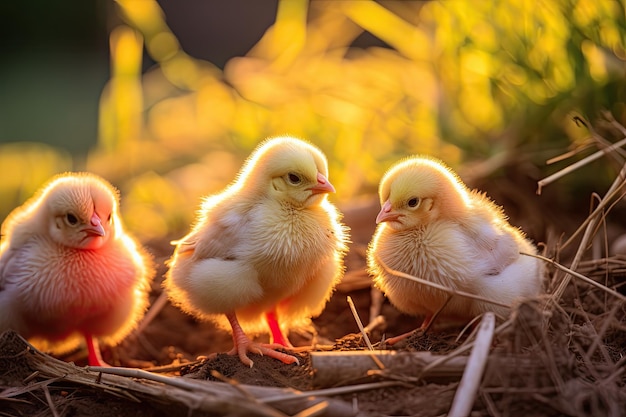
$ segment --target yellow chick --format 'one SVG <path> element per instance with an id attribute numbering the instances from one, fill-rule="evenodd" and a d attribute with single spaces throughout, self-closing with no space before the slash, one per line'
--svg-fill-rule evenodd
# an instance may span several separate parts
<path id="1" fill-rule="evenodd" d="M 295 325 L 307 323 L 311 317 L 320 314 L 343 273 L 343 258 L 346 252 L 347 230 L 340 222 L 340 213 L 327 199 L 327 194 L 336 191 L 328 179 L 327 161 L 322 152 L 311 144 L 292 137 L 279 137 L 262 142 L 245 163 L 236 180 L 223 191 L 204 200 L 192 231 L 178 242 L 165 281 L 165 287 L 171 300 L 184 311 L 201 319 L 215 318 L 224 314 L 231 326 L 234 346 L 229 355 L 237 354 L 244 365 L 253 366 L 247 352 L 269 356 L 287 363 L 297 362 L 296 358 L 273 349 L 292 346 L 284 332 Z M 244 331 L 260 331 L 264 326 L 264 318 L 269 327 L 273 344 L 252 343 Z"/>
<path id="2" fill-rule="evenodd" d="M 9 214 L 2 226 L 2 239 L 0 243 L 0 331 L 12 329 L 29 339 L 36 347 L 56 353 L 62 353 L 77 346 L 83 336 L 86 341 L 91 366 L 107 366 L 101 357 L 97 337 L 109 344 L 116 344 L 132 331 L 143 315 L 148 304 L 149 284 L 154 275 L 151 258 L 124 230 L 118 211 L 119 197 L 113 186 L 98 176 L 87 173 L 66 173 L 54 177 L 29 200 Z"/>
<path id="3" fill-rule="evenodd" d="M 442 316 L 466 321 L 488 310 L 502 316 L 508 315 L 510 308 L 456 295 L 450 299 L 446 292 L 390 273 L 385 267 L 458 291 L 470 293 L 509 306 L 522 297 L 531 297 L 541 293 L 543 266 L 538 259 L 520 253 L 536 254 L 536 249 L 520 230 L 509 224 L 502 210 L 485 195 L 475 190 L 470 191 L 457 175 L 440 161 L 430 157 L 410 157 L 394 165 L 384 176 L 379 187 L 381 209 L 376 220 L 378 226 L 367 253 L 368 269 L 375 283 L 398 309 L 408 314 L 426 316 L 421 330 L 427 329 L 433 316 L 443 307 Z M 393 340 L 401 340 L 405 335 Z"/>

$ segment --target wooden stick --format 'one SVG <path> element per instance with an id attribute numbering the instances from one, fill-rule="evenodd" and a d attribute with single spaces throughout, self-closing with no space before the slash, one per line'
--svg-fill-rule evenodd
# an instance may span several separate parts
<path id="1" fill-rule="evenodd" d="M 318 387 L 329 387 L 349 384 L 367 377 L 370 370 L 380 370 L 379 363 L 392 372 L 399 372 L 403 375 L 418 375 L 424 367 L 442 357 L 428 352 L 406 352 L 386 350 L 376 350 L 374 351 L 344 351 L 322 352 L 311 352 L 311 365 L 315 370 L 313 378 L 313 384 Z M 440 377 L 458 379 L 465 366 L 467 357 L 458 357 L 425 376 L 435 378 Z"/>
<path id="2" fill-rule="evenodd" d="M 486 365 L 494 334 L 495 326 L 495 315 L 491 312 L 486 312 L 480 323 L 474 346 L 471 353 L 466 367 L 458 387 L 450 410 L 448 416 L 451 417 L 461 417 L 468 416 L 472 409 Z"/>
<path id="3" fill-rule="evenodd" d="M 357 325 L 360 331 L 369 350 L 373 351 L 374 349 L 367 333 L 365 330 L 361 320 L 359 316 L 353 301 L 351 297 L 347 295 L 347 301 L 351 310 Z"/>
<path id="4" fill-rule="evenodd" d="M 395 378 L 400 381 L 417 382 L 424 380 L 431 382 L 449 383 L 460 380 L 468 363 L 468 356 L 460 354 L 456 351 L 446 355 L 436 355 L 428 351 L 414 352 L 383 350 L 373 351 L 351 351 L 311 352 L 311 364 L 315 371 L 313 378 L 313 384 L 317 387 L 336 387 L 361 381 L 373 375 Z M 501 367 L 507 364 L 515 363 L 519 367 L 544 366 L 534 358 L 520 355 L 505 355 L 493 356 L 488 358 L 489 366 Z M 385 370 L 381 372 L 376 362 L 384 364 Z M 324 390 L 312 391 L 318 394 Z M 476 340 L 470 345 L 475 346 Z"/>

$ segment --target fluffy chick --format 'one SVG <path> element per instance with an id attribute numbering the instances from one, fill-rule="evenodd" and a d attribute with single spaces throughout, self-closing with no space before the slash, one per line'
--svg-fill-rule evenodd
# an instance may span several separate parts
<path id="1" fill-rule="evenodd" d="M 234 347 L 228 354 L 237 354 L 244 365 L 254 365 L 246 353 L 256 353 L 272 357 L 287 363 L 297 362 L 296 357 L 274 350 L 283 346 L 292 347 L 284 331 L 296 325 L 307 323 L 311 317 L 320 314 L 343 273 L 343 258 L 346 252 L 347 230 L 340 222 L 340 213 L 327 199 L 327 194 L 335 191 L 328 179 L 327 161 L 322 152 L 307 142 L 291 137 L 278 137 L 261 143 L 245 163 L 236 180 L 223 191 L 205 199 L 197 215 L 197 221 L 188 235 L 175 243 L 176 247 L 165 282 L 165 287 L 172 302 L 184 311 L 201 319 L 208 319 L 225 315 L 231 325 Z M 244 331 L 261 331 L 264 318 L 269 327 L 273 344 L 252 343 Z"/>
<path id="2" fill-rule="evenodd" d="M 102 178 L 88 173 L 66 173 L 54 177 L 30 199 L 10 213 L 2 225 L 2 239 L 0 243 L 0 331 L 12 329 L 29 339 L 36 347 L 56 353 L 63 353 L 77 346 L 83 336 L 86 340 L 89 364 L 95 366 L 107 366 L 101 357 L 97 337 L 109 344 L 116 344 L 129 334 L 143 315 L 147 306 L 149 284 L 154 275 L 151 258 L 124 230 L 118 210 L 119 202 L 118 192 Z"/>
<path id="3" fill-rule="evenodd" d="M 408 314 L 426 316 L 421 329 L 426 330 L 434 314 L 441 312 L 442 316 L 466 321 L 487 310 L 506 317 L 510 308 L 460 296 L 449 297 L 446 292 L 393 274 L 387 268 L 417 277 L 455 290 L 471 293 L 510 307 L 517 298 L 535 296 L 541 291 L 543 266 L 538 259 L 520 254 L 520 252 L 535 254 L 536 249 L 520 230 L 509 224 L 502 210 L 485 195 L 475 190 L 470 191 L 457 175 L 440 161 L 429 157 L 410 157 L 396 164 L 384 176 L 379 187 L 381 209 L 376 220 L 378 225 L 367 254 L 368 268 L 376 284 L 398 309 Z"/>

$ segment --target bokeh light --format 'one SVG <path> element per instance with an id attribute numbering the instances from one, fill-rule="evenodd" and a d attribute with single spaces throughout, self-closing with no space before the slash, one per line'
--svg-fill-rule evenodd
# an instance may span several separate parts
<path id="1" fill-rule="evenodd" d="M 376 190 L 381 175 L 395 160 L 414 153 L 431 153 L 461 171 L 467 163 L 500 155 L 528 154 L 535 165 L 542 165 L 551 153 L 581 139 L 570 118 L 573 112 L 593 117 L 599 110 L 610 109 L 618 120 L 626 121 L 626 17 L 624 2 L 584 0 L 466 2 L 462 1 L 330 1 L 280 0 L 274 23 L 245 56 L 231 58 L 223 68 L 187 54 L 167 24 L 167 17 L 156 0 L 118 0 L 113 11 L 122 23 L 110 30 L 110 78 L 99 101 L 98 142 L 83 158 L 72 158 L 62 147 L 21 144 L 1 145 L 0 214 L 1 219 L 51 174 L 69 169 L 92 171 L 107 178 L 122 190 L 122 211 L 132 230 L 145 240 L 179 235 L 190 223 L 201 196 L 217 191 L 232 180 L 242 161 L 259 142 L 268 136 L 291 134 L 308 139 L 320 147 L 329 157 L 331 178 L 338 191 L 333 199 L 342 202 Z M 357 47 L 352 43 L 365 31 L 382 41 L 386 46 Z M 157 64 L 147 69 L 141 64 L 145 52 Z"/>

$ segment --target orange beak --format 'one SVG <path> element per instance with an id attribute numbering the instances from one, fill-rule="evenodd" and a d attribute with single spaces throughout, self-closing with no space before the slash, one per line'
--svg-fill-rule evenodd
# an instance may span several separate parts
<path id="1" fill-rule="evenodd" d="M 317 177 L 317 185 L 310 188 L 313 194 L 330 193 L 334 193 L 335 189 L 325 176 L 318 172 Z"/>
<path id="2" fill-rule="evenodd" d="M 101 236 L 105 236 L 105 231 L 101 223 L 101 220 L 98 215 L 94 212 L 90 220 L 90 225 L 89 225 L 83 229 L 85 232 L 91 235 Z"/>
<path id="3" fill-rule="evenodd" d="M 399 213 L 393 211 L 391 203 L 388 199 L 383 205 L 376 219 L 376 223 L 378 224 L 382 222 L 395 221 L 401 216 Z"/>

